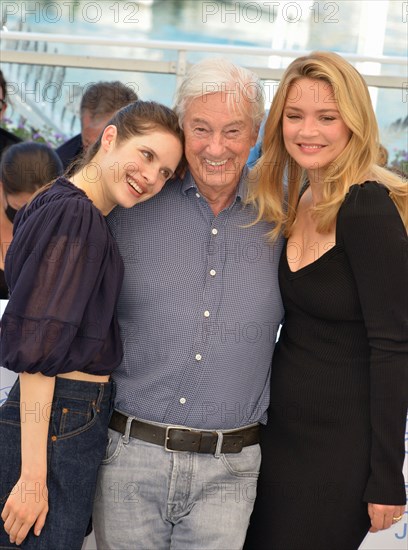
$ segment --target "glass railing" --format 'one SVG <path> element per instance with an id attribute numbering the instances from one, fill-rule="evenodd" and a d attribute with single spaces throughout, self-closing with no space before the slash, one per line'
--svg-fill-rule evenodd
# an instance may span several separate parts
<path id="1" fill-rule="evenodd" d="M 263 82 L 268 107 L 272 100 L 274 91 L 287 65 L 295 58 L 309 52 L 298 50 L 263 48 L 258 47 L 186 42 L 150 40 L 124 37 L 106 37 L 99 35 L 74 35 L 2 30 L 0 34 L 2 66 L 8 82 L 8 90 L 13 110 L 10 118 L 17 124 L 21 116 L 35 129 L 45 128 L 56 139 L 63 139 L 80 131 L 78 109 L 83 89 L 92 82 L 103 80 L 120 80 L 131 86 L 142 99 L 152 99 L 170 105 L 178 82 L 184 75 L 189 65 L 201 57 L 225 56 L 251 69 L 259 75 Z M 406 58 L 398 56 L 374 56 L 340 53 L 359 70 L 367 82 L 379 123 L 382 142 L 389 151 L 390 162 L 399 162 L 408 148 L 406 142 L 408 122 L 407 99 L 408 91 Z"/>

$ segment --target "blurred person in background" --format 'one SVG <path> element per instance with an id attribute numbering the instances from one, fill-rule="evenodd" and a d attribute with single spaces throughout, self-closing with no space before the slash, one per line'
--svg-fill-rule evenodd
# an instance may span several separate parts
<path id="1" fill-rule="evenodd" d="M 75 136 L 57 148 L 56 151 L 62 162 L 65 170 L 89 148 L 97 139 L 109 120 L 113 116 L 116 111 L 138 99 L 137 94 L 128 86 L 118 81 L 101 81 L 88 86 L 81 99 L 80 108 L 81 133 Z"/>
<path id="2" fill-rule="evenodd" d="M 8 299 L 8 290 L 4 276 L 4 267 L 5 257 L 13 235 L 13 222 L 17 212 L 30 198 L 34 192 L 45 184 L 62 174 L 63 170 L 62 164 L 58 156 L 51 148 L 44 144 L 33 142 L 22 142 L 8 147 L 1 158 L 0 167 L 0 288 L 0 299 Z"/>

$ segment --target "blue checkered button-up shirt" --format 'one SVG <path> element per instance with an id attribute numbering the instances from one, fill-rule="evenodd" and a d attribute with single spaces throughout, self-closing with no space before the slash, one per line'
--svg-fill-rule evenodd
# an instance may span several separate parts
<path id="1" fill-rule="evenodd" d="M 118 308 L 119 319 L 124 346 L 124 361 L 113 373 L 117 386 L 116 408 L 141 419 L 205 429 L 230 429 L 260 421 L 265 423 L 269 397 L 269 374 L 276 333 L 283 316 L 277 273 L 282 241 L 271 246 L 264 236 L 271 226 L 263 222 L 245 228 L 254 218 L 253 207 L 244 207 L 241 201 L 245 188 L 242 178 L 233 204 L 215 216 L 188 173 L 183 181 L 169 182 L 157 196 L 130 209 L 116 208 L 110 216 L 111 229 L 118 242 L 125 266 L 125 277 Z"/>

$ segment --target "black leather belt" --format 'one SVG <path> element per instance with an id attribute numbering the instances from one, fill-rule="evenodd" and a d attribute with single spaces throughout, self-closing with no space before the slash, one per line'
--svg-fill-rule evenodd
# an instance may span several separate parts
<path id="1" fill-rule="evenodd" d="M 162 446 L 168 451 L 185 451 L 211 454 L 215 454 L 218 438 L 218 434 L 214 431 L 199 430 L 176 426 L 172 426 L 164 427 L 134 419 L 131 421 L 130 434 L 131 437 Z M 228 431 L 222 431 L 223 439 L 220 453 L 237 453 L 241 452 L 242 448 L 259 443 L 259 425 L 254 425 L 245 428 Z M 113 413 L 109 426 L 113 430 L 125 434 L 128 416 L 115 410 Z"/>

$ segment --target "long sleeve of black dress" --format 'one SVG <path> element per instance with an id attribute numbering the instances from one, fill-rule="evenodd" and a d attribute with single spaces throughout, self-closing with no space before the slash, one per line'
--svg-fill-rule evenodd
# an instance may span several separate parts
<path id="1" fill-rule="evenodd" d="M 404 438 L 408 398 L 408 244 L 407 233 L 394 203 L 388 195 L 386 188 L 373 182 L 353 186 L 340 213 L 338 223 L 338 244 L 343 246 L 355 280 L 367 335 L 370 353 L 370 389 L 371 411 L 371 471 L 364 495 L 365 502 L 394 505 L 405 504 L 406 500 L 402 470 L 405 455 Z"/>

